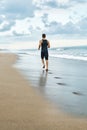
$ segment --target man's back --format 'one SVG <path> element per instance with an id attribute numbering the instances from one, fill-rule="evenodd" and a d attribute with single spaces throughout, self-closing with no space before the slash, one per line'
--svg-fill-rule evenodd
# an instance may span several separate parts
<path id="1" fill-rule="evenodd" d="M 48 49 L 48 41 L 46 39 L 42 39 L 42 43 L 41 50 L 43 51 L 47 51 Z"/>

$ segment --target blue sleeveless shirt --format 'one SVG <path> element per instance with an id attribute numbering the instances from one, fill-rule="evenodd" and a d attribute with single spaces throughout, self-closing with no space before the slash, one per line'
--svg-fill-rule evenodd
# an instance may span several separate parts
<path id="1" fill-rule="evenodd" d="M 47 51 L 48 49 L 48 42 L 45 38 L 44 41 L 42 38 L 42 42 L 41 51 Z"/>

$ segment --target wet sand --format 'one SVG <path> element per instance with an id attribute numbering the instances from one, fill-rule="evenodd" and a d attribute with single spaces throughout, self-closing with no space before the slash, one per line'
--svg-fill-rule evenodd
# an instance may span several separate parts
<path id="1" fill-rule="evenodd" d="M 49 57 L 49 71 L 47 72 L 42 68 L 41 59 L 40 61 L 40 56 L 23 54 L 20 54 L 19 56 L 19 60 L 17 60 L 17 62 L 16 66 L 20 71 L 32 85 L 42 96 L 56 105 L 56 107 L 69 115 L 71 115 L 77 117 L 86 117 L 87 119 L 87 77 L 87 63 L 86 61 L 74 60 L 58 58 Z"/>
<path id="2" fill-rule="evenodd" d="M 12 67 L 12 65 L 16 62 L 17 58 L 17 56 L 12 54 L 0 54 L 0 129 L 3 130 L 49 130 L 47 129 L 52 130 L 86 130 L 87 128 L 87 119 L 77 118 L 67 115 L 61 111 L 57 109 L 55 105 L 46 99 L 38 93 L 20 73 L 16 68 Z"/>

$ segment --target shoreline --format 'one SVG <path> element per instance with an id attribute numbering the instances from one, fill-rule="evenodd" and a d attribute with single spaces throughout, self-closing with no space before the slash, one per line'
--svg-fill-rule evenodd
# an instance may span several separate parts
<path id="1" fill-rule="evenodd" d="M 15 62 L 16 62 L 17 58 L 17 56 L 13 54 L 7 54 L 1 53 L 0 56 L 0 80 L 0 129 L 3 130 L 29 130 L 27 129 L 33 130 L 37 130 L 35 129 L 41 130 L 45 130 L 49 129 L 52 130 L 56 129 L 61 130 L 72 130 L 70 129 L 79 130 L 83 130 L 87 129 L 87 119 L 77 118 L 67 115 L 62 112 L 59 111 L 61 110 L 56 109 L 56 106 L 42 97 L 41 94 L 37 93 L 35 89 L 31 87 L 31 84 L 26 80 L 25 79 L 18 70 L 18 69 L 12 67 Z"/>
<path id="2" fill-rule="evenodd" d="M 57 58 L 51 58 L 50 56 L 49 63 L 49 71 L 46 73 L 44 69 L 42 69 L 42 66 L 41 61 L 39 56 L 32 55 L 20 54 L 19 57 L 19 59 L 16 65 L 18 65 L 15 67 L 17 67 L 25 78 L 31 83 L 33 88 L 37 90 L 37 92 L 38 92 L 45 97 L 47 101 L 48 100 L 57 106 L 57 108 L 61 110 L 63 112 L 76 117 L 87 118 L 87 103 L 86 105 L 87 97 L 87 81 L 86 79 L 87 75 L 86 70 L 85 72 L 87 66 L 87 62 L 83 61 L 85 62 L 80 61 Z"/>

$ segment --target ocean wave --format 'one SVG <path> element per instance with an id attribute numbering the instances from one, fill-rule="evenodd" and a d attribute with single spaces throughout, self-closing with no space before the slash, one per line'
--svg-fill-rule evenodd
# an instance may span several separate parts
<path id="1" fill-rule="evenodd" d="M 87 61 L 87 46 L 81 46 L 79 47 L 67 47 L 53 48 L 49 49 L 49 56 L 51 57 L 62 58 L 76 60 L 80 60 Z M 20 55 L 29 55 L 40 56 L 40 52 L 41 53 L 39 50 L 35 49 L 22 49 L 18 50 L 9 50 Z"/>
<path id="2" fill-rule="evenodd" d="M 61 55 L 56 54 L 58 55 L 54 54 L 56 55 L 52 54 L 50 54 L 50 57 L 62 58 L 67 59 L 80 60 L 87 61 L 87 57 L 78 56 L 68 55 L 63 54 Z"/>

